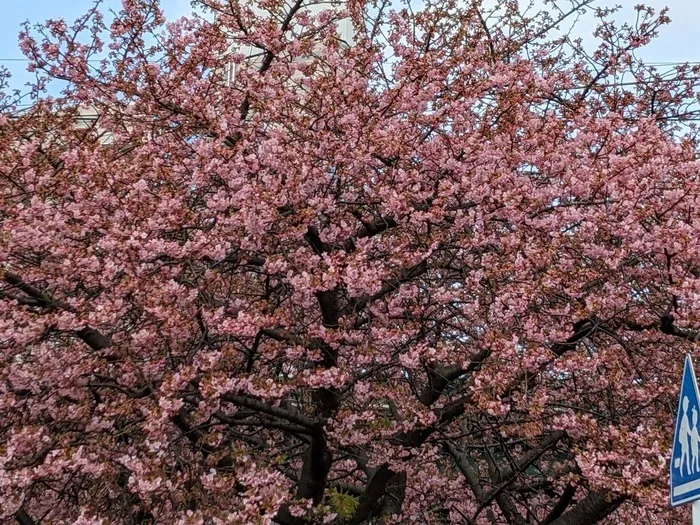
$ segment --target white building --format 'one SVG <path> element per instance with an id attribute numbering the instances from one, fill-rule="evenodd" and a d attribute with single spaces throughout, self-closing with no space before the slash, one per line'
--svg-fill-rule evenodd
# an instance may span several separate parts
<path id="1" fill-rule="evenodd" d="M 313 0 L 305 0 L 298 12 L 307 11 L 311 17 L 315 17 L 324 11 L 342 9 L 344 0 L 317 1 Z M 241 47 L 233 46 L 230 51 L 232 53 L 240 53 L 244 55 L 248 64 L 261 62 L 266 52 L 262 49 L 249 44 Z M 355 33 L 352 21 L 348 18 L 344 18 L 336 23 L 340 40 L 344 43 L 349 46 L 353 45 L 355 40 Z M 237 64 L 229 63 L 226 68 L 225 74 L 227 83 L 231 85 L 236 75 Z M 251 10 L 259 17 L 266 17 L 270 16 L 268 12 L 258 7 L 252 0 Z M 296 32 L 299 31 L 300 27 L 293 22 L 288 31 Z"/>

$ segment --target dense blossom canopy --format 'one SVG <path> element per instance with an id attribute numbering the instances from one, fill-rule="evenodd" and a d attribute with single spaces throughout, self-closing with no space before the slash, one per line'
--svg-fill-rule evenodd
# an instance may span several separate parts
<path id="1" fill-rule="evenodd" d="M 600 9 L 595 50 L 567 37 L 567 27 L 592 0 L 548 2 L 543 12 L 515 2 L 432 0 L 417 8 L 385 0 L 309 10 L 302 0 L 263 0 L 254 11 L 238 0 L 201 0 L 206 15 L 167 23 L 152 0 L 123 0 L 123 9 L 107 22 L 95 9 L 73 25 L 57 19 L 22 34 L 21 45 L 37 75 L 36 94 L 51 78 L 67 81 L 64 93 L 19 112 L 5 95 L 0 126 L 0 516 L 21 523 L 332 523 L 511 524 L 674 523 L 683 516 L 668 509 L 667 466 L 683 356 L 697 348 L 700 319 L 699 169 L 693 116 L 699 72 L 684 66 L 664 75 L 638 61 L 636 53 L 669 18 L 638 6 L 629 25 L 615 23 L 613 12 Z M 337 22 L 350 18 L 356 31 L 349 43 L 338 38 Z"/>

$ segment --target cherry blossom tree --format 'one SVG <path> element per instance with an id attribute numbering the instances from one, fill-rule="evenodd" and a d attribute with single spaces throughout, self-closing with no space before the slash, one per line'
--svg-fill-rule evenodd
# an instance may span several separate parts
<path id="1" fill-rule="evenodd" d="M 45 523 L 514 524 L 677 523 L 667 504 L 667 466 L 683 356 L 697 348 L 700 325 L 700 188 L 694 120 L 699 71 L 687 65 L 659 72 L 636 58 L 669 17 L 638 6 L 631 21 L 588 0 L 549 2 L 540 9 L 516 1 L 432 0 L 421 5 L 356 0 L 313 13 L 303 0 L 261 0 L 255 11 L 239 0 L 200 0 L 202 15 L 168 22 L 152 0 L 124 0 L 123 9 L 106 20 L 97 7 L 73 24 L 57 19 L 21 33 L 21 45 L 37 75 L 35 94 L 57 78 L 67 86 L 59 97 L 43 96 L 21 113 L 8 96 L 0 101 L 0 517 L 23 525 Z M 593 49 L 572 38 L 567 29 L 585 9 L 599 17 Z M 355 30 L 352 43 L 339 40 L 338 23 L 350 19 Z M 79 126 L 86 107 L 100 117 Z"/>

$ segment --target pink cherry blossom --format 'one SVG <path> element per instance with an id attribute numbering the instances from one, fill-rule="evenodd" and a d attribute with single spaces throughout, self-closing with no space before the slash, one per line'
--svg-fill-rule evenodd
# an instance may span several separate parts
<path id="1" fill-rule="evenodd" d="M 36 74 L 36 103 L 20 113 L 12 93 L 0 96 L 0 519 L 22 523 L 282 523 L 421 523 L 674 524 L 688 517 L 668 508 L 667 466 L 682 360 L 700 341 L 700 181 L 694 107 L 700 74 L 689 64 L 664 77 L 635 57 L 669 20 L 666 12 L 638 7 L 636 24 L 617 23 L 614 10 L 599 13 L 598 46 L 587 55 L 558 34 L 579 12 L 527 11 L 514 0 L 460 3 L 438 0 L 409 11 L 403 3 L 349 1 L 341 5 L 278 1 L 197 0 L 208 15 L 166 22 L 157 2 L 127 0 L 109 26 L 95 9 L 74 23 L 58 20 L 21 31 L 20 46 Z M 48 81 L 59 78 L 68 86 L 57 99 L 41 95 Z"/>

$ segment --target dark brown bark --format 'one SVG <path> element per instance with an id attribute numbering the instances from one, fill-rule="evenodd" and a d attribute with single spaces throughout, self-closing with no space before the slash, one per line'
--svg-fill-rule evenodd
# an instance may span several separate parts
<path id="1" fill-rule="evenodd" d="M 561 516 L 548 524 L 551 525 L 594 525 L 608 516 L 618 508 L 624 501 L 625 497 L 606 492 L 590 492 L 587 497 Z"/>
<path id="2" fill-rule="evenodd" d="M 390 470 L 387 464 L 383 464 L 374 474 L 368 483 L 366 488 L 360 498 L 360 502 L 352 519 L 348 525 L 359 525 L 375 515 L 379 509 L 378 503 L 380 499 L 385 493 L 389 482 L 394 475 Z"/>
<path id="3" fill-rule="evenodd" d="M 570 484 L 566 487 L 561 496 L 550 512 L 545 518 L 541 525 L 548 525 L 561 516 L 570 504 L 577 490 L 576 486 Z"/>
<path id="4" fill-rule="evenodd" d="M 23 508 L 20 508 L 14 515 L 15 520 L 21 525 L 35 525 L 36 522 L 31 518 Z"/>

